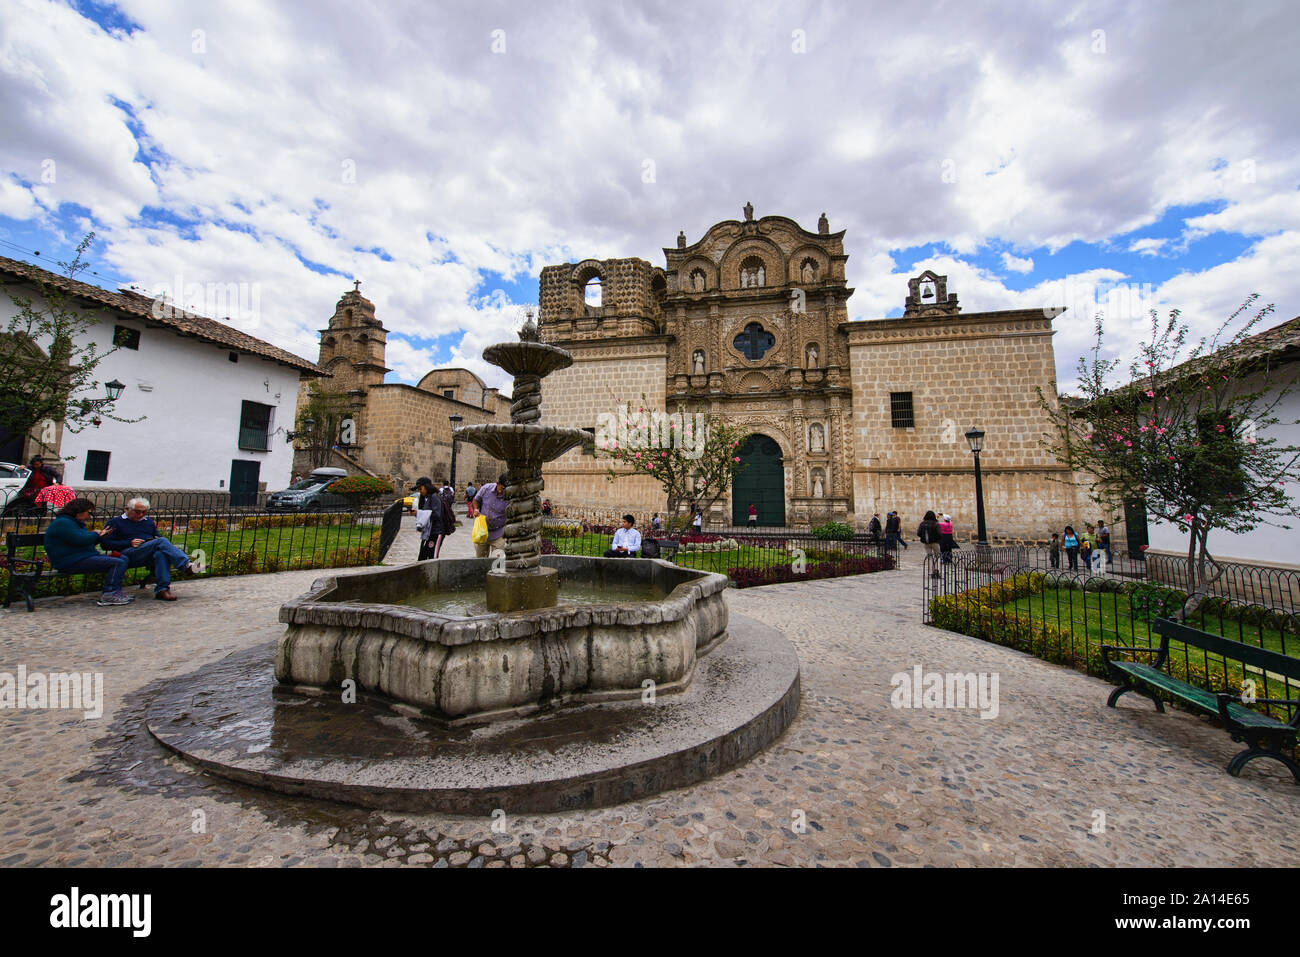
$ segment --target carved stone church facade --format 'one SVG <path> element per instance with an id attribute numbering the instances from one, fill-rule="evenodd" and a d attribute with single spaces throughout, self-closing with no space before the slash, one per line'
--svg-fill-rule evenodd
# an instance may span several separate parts
<path id="1" fill-rule="evenodd" d="M 983 461 L 990 532 L 1007 537 L 1042 539 L 1047 528 L 1079 520 L 1068 474 L 1037 445 L 1047 421 L 1038 405 L 1036 386 L 1056 397 L 1051 314 L 1038 309 L 963 314 L 944 277 L 928 271 L 911 280 L 902 318 L 849 321 L 843 231 L 831 232 L 824 213 L 814 233 L 782 215 L 756 218 L 747 203 L 743 219 L 717 223 L 692 245 L 680 233 L 662 268 L 640 259 L 589 260 L 545 267 L 540 277 L 540 324 L 543 340 L 570 350 L 575 364 L 548 377 L 544 391 L 543 422 L 586 429 L 625 403 L 666 411 L 708 411 L 755 433 L 742 454 L 750 466 L 709 518 L 712 525 L 744 524 L 749 503 L 756 500 L 761 525 L 807 526 L 834 519 L 864 527 L 874 513 L 898 509 L 914 529 L 925 509 L 947 510 L 965 528 L 974 528 L 972 458 L 963 433 L 975 424 L 987 431 Z M 658 487 L 644 478 L 606 482 L 604 459 L 576 449 L 546 467 L 547 492 L 559 514 L 604 515 L 662 510 L 665 503 Z"/>

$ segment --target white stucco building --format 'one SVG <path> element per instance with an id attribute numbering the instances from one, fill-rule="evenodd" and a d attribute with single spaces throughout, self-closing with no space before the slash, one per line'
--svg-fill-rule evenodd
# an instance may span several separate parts
<path id="1" fill-rule="evenodd" d="M 1300 387 L 1300 321 L 1299 317 L 1246 339 L 1241 346 L 1261 351 L 1261 357 L 1266 356 L 1271 369 L 1268 381 L 1272 392 L 1260 401 L 1266 405 L 1278 401 L 1271 414 L 1280 421 L 1271 426 L 1260 426 L 1257 438 L 1271 437 L 1277 440 L 1277 446 L 1300 446 Z M 1300 517 L 1271 516 L 1267 519 L 1275 524 L 1261 525 L 1249 533 L 1236 534 L 1223 530 L 1213 530 L 1208 540 L 1209 551 L 1218 560 L 1300 569 Z M 1169 523 L 1152 518 L 1148 529 L 1150 552 L 1171 554 L 1185 557 L 1190 545 L 1189 534 Z M 1253 376 L 1242 381 L 1242 392 L 1252 393 L 1261 389 L 1262 376 Z M 1285 489 L 1293 502 L 1300 502 L 1300 484 L 1292 480 Z M 1288 389 L 1297 390 L 1280 395 Z"/>
<path id="2" fill-rule="evenodd" d="M 258 491 L 282 489 L 289 483 L 294 449 L 285 436 L 294 427 L 300 379 L 325 374 L 313 363 L 213 319 L 184 312 L 156 309 L 153 298 L 125 290 L 115 293 L 0 256 L 0 322 L 6 324 L 17 311 L 14 296 L 39 302 L 37 279 L 65 292 L 69 302 L 98 318 L 87 334 L 105 352 L 116 338 L 121 347 L 101 360 L 94 374 L 99 382 L 119 381 L 125 388 L 110 409 L 118 418 L 141 420 L 121 423 L 108 418 L 75 434 L 58 423 L 45 425 L 43 440 L 57 448 L 65 483 L 80 492 L 114 488 L 146 491 L 166 489 L 230 492 L 232 504 L 251 504 Z M 37 452 L 55 459 L 29 436 L 0 435 L 0 460 L 17 461 Z"/>

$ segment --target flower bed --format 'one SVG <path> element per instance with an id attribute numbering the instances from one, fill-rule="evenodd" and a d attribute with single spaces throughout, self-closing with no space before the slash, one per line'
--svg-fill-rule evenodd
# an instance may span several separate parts
<path id="1" fill-rule="evenodd" d="M 736 588 L 742 588 L 770 584 L 796 582 L 892 570 L 895 566 L 894 559 L 888 556 L 850 558 L 836 562 L 823 562 L 807 564 L 802 572 L 796 572 L 792 564 L 777 564 L 764 567 L 730 568 L 727 573 Z"/>

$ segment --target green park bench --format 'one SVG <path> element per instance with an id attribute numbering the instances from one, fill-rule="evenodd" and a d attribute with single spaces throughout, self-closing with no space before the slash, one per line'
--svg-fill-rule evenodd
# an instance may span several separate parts
<path id="1" fill-rule="evenodd" d="M 1285 723 L 1243 704 L 1236 694 L 1203 690 L 1174 677 L 1162 668 L 1167 661 L 1171 639 L 1259 670 L 1300 683 L 1300 659 L 1205 632 L 1169 619 L 1160 618 L 1153 622 L 1152 629 L 1162 637 L 1158 648 L 1102 645 L 1103 659 L 1112 677 L 1121 683 L 1109 696 L 1107 706 L 1114 708 L 1119 697 L 1131 691 L 1149 698 L 1162 714 L 1165 709 L 1157 691 L 1176 699 L 1193 709 L 1219 718 L 1233 741 L 1245 743 L 1247 748 L 1233 757 L 1227 766 L 1228 773 L 1237 777 L 1248 762 L 1260 756 L 1280 760 L 1291 772 L 1300 785 L 1300 766 L 1284 751 L 1295 748 L 1300 727 L 1300 700 L 1258 698 L 1257 703 L 1291 706 L 1294 716 Z M 1157 653 L 1151 664 L 1110 657 L 1112 652 Z"/>
<path id="2" fill-rule="evenodd" d="M 104 572 L 84 572 L 64 573 L 53 568 L 43 552 L 44 533 L 6 533 L 6 568 L 9 576 L 2 607 L 8 609 L 16 598 L 23 598 L 28 612 L 34 611 L 34 595 L 40 580 L 67 574 L 80 575 L 88 579 L 103 578 Z M 145 579 L 138 584 L 142 588 L 150 579 Z"/>

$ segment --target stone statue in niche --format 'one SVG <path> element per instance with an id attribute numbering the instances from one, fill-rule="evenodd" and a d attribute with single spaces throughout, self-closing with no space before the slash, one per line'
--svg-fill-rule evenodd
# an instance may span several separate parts
<path id="1" fill-rule="evenodd" d="M 701 350 L 696 350 L 693 355 L 693 375 L 705 375 L 705 353 Z"/>
<path id="2" fill-rule="evenodd" d="M 824 497 L 824 489 L 821 472 L 814 473 L 813 492 L 813 497 L 820 498 Z"/>
<path id="3" fill-rule="evenodd" d="M 816 344 L 809 344 L 806 350 L 806 368 L 810 369 L 814 369 L 818 367 L 819 352 Z"/>
<path id="4" fill-rule="evenodd" d="M 815 422 L 810 429 L 810 451 L 816 453 L 825 452 L 825 443 L 824 430 L 821 424 Z"/>
<path id="5" fill-rule="evenodd" d="M 705 286 L 705 277 L 702 270 L 696 269 L 691 274 L 691 286 L 694 291 L 703 291 Z"/>
<path id="6" fill-rule="evenodd" d="M 815 267 L 811 260 L 805 260 L 802 267 L 801 274 L 801 278 L 803 282 L 813 282 L 815 279 Z"/>

